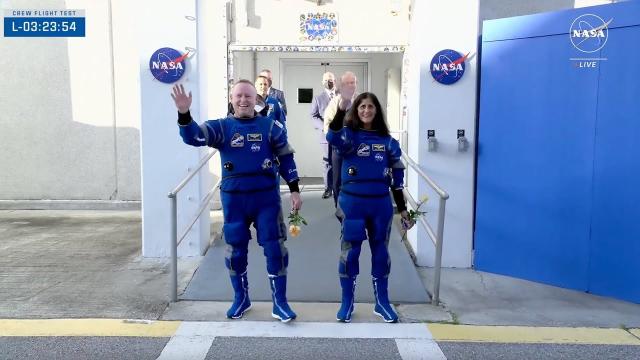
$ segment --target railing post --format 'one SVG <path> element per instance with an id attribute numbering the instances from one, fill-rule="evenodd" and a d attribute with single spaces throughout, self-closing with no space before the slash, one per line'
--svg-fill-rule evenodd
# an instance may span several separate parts
<path id="1" fill-rule="evenodd" d="M 437 306 L 439 303 L 440 281 L 441 275 L 442 249 L 443 251 L 443 232 L 445 216 L 445 210 L 446 200 L 440 196 L 439 203 L 439 208 L 438 219 L 437 232 L 435 262 L 434 282 L 434 286 L 432 304 Z"/>
<path id="2" fill-rule="evenodd" d="M 170 212 L 171 216 L 170 223 L 171 224 L 169 237 L 171 242 L 170 245 L 171 260 L 170 267 L 170 293 L 171 302 L 177 302 L 178 298 L 177 297 L 177 228 L 177 198 L 176 194 L 169 194 L 170 202 Z"/>

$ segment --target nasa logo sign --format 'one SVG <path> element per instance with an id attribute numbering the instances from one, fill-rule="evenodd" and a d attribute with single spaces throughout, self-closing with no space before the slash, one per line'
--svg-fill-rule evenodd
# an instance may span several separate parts
<path id="1" fill-rule="evenodd" d="M 430 70 L 431 74 L 435 81 L 445 85 L 449 85 L 454 83 L 461 79 L 465 71 L 465 61 L 469 54 L 464 56 L 455 50 L 445 49 L 435 54 L 431 61 Z"/>
<path id="2" fill-rule="evenodd" d="M 182 54 L 177 50 L 170 48 L 161 48 L 154 52 L 149 61 L 149 67 L 151 72 L 155 79 L 164 83 L 170 84 L 179 80 L 185 72 L 186 68 L 186 64 L 185 60 L 190 52 Z"/>
<path id="3" fill-rule="evenodd" d="M 592 53 L 602 49 L 606 43 L 608 38 L 608 27 L 613 18 L 606 22 L 598 16 L 593 14 L 585 14 L 576 18 L 572 23 L 570 29 L 570 38 L 573 46 L 579 51 L 587 53 Z"/>

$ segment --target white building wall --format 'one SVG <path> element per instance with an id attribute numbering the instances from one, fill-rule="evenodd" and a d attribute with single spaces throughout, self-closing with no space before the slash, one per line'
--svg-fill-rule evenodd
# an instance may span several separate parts
<path id="1" fill-rule="evenodd" d="M 412 4 L 412 24 L 408 55 L 408 107 L 409 155 L 451 196 L 447 202 L 443 245 L 443 267 L 471 267 L 472 261 L 474 187 L 476 90 L 477 76 L 477 57 L 467 61 L 464 77 L 456 83 L 448 86 L 435 82 L 430 73 L 430 62 L 435 53 L 444 49 L 453 49 L 463 54 L 476 52 L 478 40 L 478 1 L 456 0 L 445 2 L 425 2 L 417 0 Z M 419 201 L 426 193 L 430 198 L 425 208 L 428 212 L 427 218 L 435 231 L 438 212 L 438 196 L 413 171 L 409 171 L 408 183 L 415 199 Z M 411 233 L 409 239 L 414 250 L 419 264 L 432 266 L 434 262 L 434 247 L 425 230 L 418 225 Z M 467 152 L 458 152 L 456 129 L 464 129 L 471 143 Z M 427 129 L 435 129 L 439 147 L 436 152 L 427 152 Z M 451 29 L 445 36 L 434 36 L 427 38 L 422 34 L 440 34 L 443 29 Z M 460 11 L 450 12 L 450 8 L 456 8 Z"/>
<path id="2" fill-rule="evenodd" d="M 406 44 L 409 27 L 408 21 L 409 0 L 343 0 L 323 1 L 323 5 L 318 6 L 314 1 L 246 0 L 234 0 L 234 23 L 234 37 L 232 41 L 239 45 L 271 45 L 278 44 L 291 45 L 302 44 L 307 45 L 330 44 L 375 45 Z M 324 43 L 300 41 L 300 14 L 319 13 L 336 13 L 338 18 L 338 37 L 336 41 Z"/>
<path id="3" fill-rule="evenodd" d="M 132 60 L 132 54 L 138 54 L 138 32 L 132 29 L 136 29 L 139 14 L 131 8 L 129 0 L 111 0 L 113 54 L 115 109 L 115 124 L 117 179 L 117 200 L 141 200 L 140 131 L 141 124 L 140 91 L 140 71 L 137 63 Z"/>
<path id="4" fill-rule="evenodd" d="M 137 72 L 128 54 L 137 45 L 129 33 L 124 33 L 123 28 L 132 28 L 123 8 L 125 1 L 115 0 L 2 1 L 2 9 L 17 8 L 84 9 L 87 18 L 85 38 L 0 38 L 0 52 L 13 55 L 3 57 L 0 62 L 4 69 L 0 91 L 0 107 L 4 113 L 0 116 L 0 151 L 7 156 L 0 157 L 0 168 L 11 170 L 0 172 L 0 200 L 140 200 L 139 169 L 139 107 L 136 94 Z M 112 28 L 110 12 L 110 2 L 114 9 L 113 39 L 110 38 Z M 114 69 L 112 58 L 122 59 Z"/>
<path id="5" fill-rule="evenodd" d="M 195 148 L 184 144 L 180 137 L 177 122 L 177 111 L 170 95 L 173 84 L 165 84 L 155 80 L 149 71 L 149 58 L 158 48 L 169 47 L 185 52 L 186 47 L 196 49 L 195 55 L 187 59 L 185 74 L 178 82 L 194 95 L 190 110 L 192 116 L 199 124 L 207 119 L 226 116 L 226 22 L 224 3 L 202 0 L 176 3 L 170 0 L 146 0 L 138 4 L 149 15 L 139 19 L 140 41 L 138 48 L 142 107 L 142 176 L 143 257 L 168 257 L 171 244 L 169 193 L 182 179 L 195 170 L 200 161 L 211 150 L 206 147 Z M 206 167 L 178 193 L 177 220 L 178 236 L 182 233 L 196 215 L 202 200 L 213 184 L 212 176 Z M 204 216 L 194 225 L 178 249 L 179 256 L 203 255 L 209 244 L 209 216 Z M 197 30 L 204 34 L 198 35 Z"/>

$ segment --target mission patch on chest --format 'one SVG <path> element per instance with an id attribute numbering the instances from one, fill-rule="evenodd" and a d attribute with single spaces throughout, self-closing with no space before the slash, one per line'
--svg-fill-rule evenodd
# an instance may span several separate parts
<path id="1" fill-rule="evenodd" d="M 238 133 L 235 133 L 232 137 L 231 141 L 230 142 L 231 147 L 243 147 L 244 145 L 244 136 Z"/>
<path id="2" fill-rule="evenodd" d="M 357 151 L 357 155 L 360 156 L 370 156 L 370 147 L 368 144 L 362 143 L 361 143 L 358 148 Z"/>

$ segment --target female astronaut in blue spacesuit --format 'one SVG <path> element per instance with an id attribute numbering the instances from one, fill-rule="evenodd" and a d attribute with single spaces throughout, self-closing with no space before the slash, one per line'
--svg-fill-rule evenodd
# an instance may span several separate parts
<path id="1" fill-rule="evenodd" d="M 359 272 L 359 258 L 362 242 L 368 238 L 372 256 L 372 272 L 375 301 L 374 313 L 381 317 L 387 322 L 396 322 L 398 317 L 389 302 L 388 293 L 388 276 L 390 272 L 390 259 L 388 251 L 388 245 L 393 213 L 389 192 L 390 187 L 397 207 L 401 214 L 403 227 L 407 229 L 414 225 L 408 215 L 402 190 L 404 185 L 404 166 L 401 161 L 401 151 L 398 141 L 390 136 L 379 101 L 375 95 L 367 92 L 357 96 L 347 114 L 344 109 L 349 108 L 351 96 L 343 93 L 338 111 L 330 125 L 327 140 L 344 156 L 341 171 L 342 185 L 338 200 L 338 215 L 342 217 L 341 254 L 339 265 L 340 280 L 342 291 L 342 303 L 337 315 L 337 321 L 350 322 L 354 306 L 354 295 L 357 276 Z"/>
<path id="2" fill-rule="evenodd" d="M 288 305 L 286 295 L 286 271 L 288 263 L 288 253 L 284 243 L 286 239 L 286 228 L 282 215 L 278 172 L 288 184 L 291 192 L 292 210 L 299 210 L 302 204 L 298 184 L 298 177 L 292 149 L 288 144 L 286 131 L 283 124 L 272 118 L 260 116 L 255 113 L 256 91 L 253 84 L 247 80 L 240 80 L 233 88 L 231 102 L 235 113 L 219 120 L 209 120 L 199 125 L 191 117 L 189 110 L 191 103 L 191 93 L 187 96 L 182 85 L 174 85 L 172 97 L 178 109 L 178 122 L 183 142 L 193 146 L 209 146 L 219 150 L 222 166 L 221 199 L 224 217 L 224 238 L 228 246 L 225 262 L 228 269 L 235 294 L 234 301 L 226 316 L 235 319 L 240 318 L 252 306 L 248 296 L 247 267 L 248 244 L 251 237 L 249 227 L 252 222 L 256 228 L 258 243 L 263 247 L 266 258 L 268 275 L 272 291 L 273 307 L 272 316 L 284 322 L 294 319 L 296 315 Z"/>

